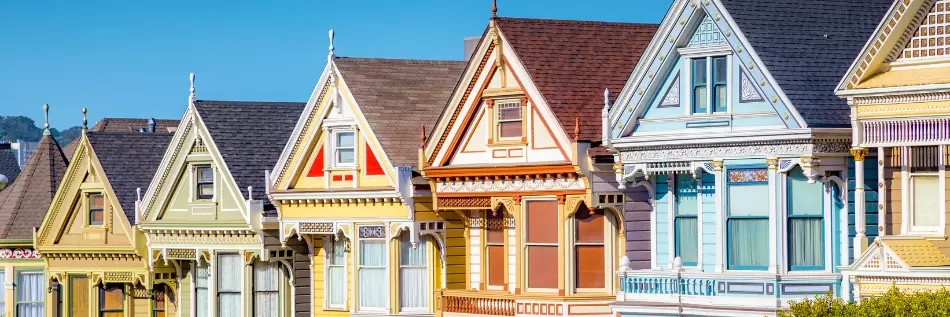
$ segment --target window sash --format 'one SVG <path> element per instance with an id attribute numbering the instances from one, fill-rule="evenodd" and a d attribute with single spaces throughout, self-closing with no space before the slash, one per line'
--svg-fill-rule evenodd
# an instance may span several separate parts
<path id="1" fill-rule="evenodd" d="M 100 193 L 92 193 L 94 194 L 89 194 L 88 198 L 89 203 L 88 222 L 89 225 L 102 225 L 104 221 L 104 204 L 105 204 L 103 195 Z M 98 200 L 98 203 L 95 202 Z"/>
<path id="2" fill-rule="evenodd" d="M 110 313 L 120 313 L 124 311 L 124 298 L 125 294 L 124 290 L 121 285 L 108 285 L 99 288 L 99 300 L 100 316 L 111 316 L 114 314 L 107 314 Z M 117 307 L 108 307 L 110 302 L 109 301 L 110 293 L 116 290 L 119 298 L 118 302 L 111 303 L 112 304 L 117 304 Z M 113 296 L 116 294 L 112 294 Z"/>
<path id="3" fill-rule="evenodd" d="M 197 199 L 212 199 L 214 195 L 214 172 L 212 166 L 197 166 L 196 169 L 196 195 Z M 205 190 L 209 190 L 211 194 L 204 194 Z M 207 175 L 203 172 L 207 171 L 209 173 Z"/>
<path id="4" fill-rule="evenodd" d="M 153 317 L 166 317 L 165 313 L 167 304 L 166 303 L 166 294 L 167 290 L 164 284 L 159 284 L 155 291 L 155 293 L 153 296 Z"/>
<path id="5" fill-rule="evenodd" d="M 197 317 L 207 317 L 210 315 L 209 298 L 209 281 L 210 273 L 209 266 L 205 265 L 196 265 L 195 268 L 194 278 L 195 286 L 194 310 Z"/>
<path id="6" fill-rule="evenodd" d="M 15 288 L 16 312 L 15 316 L 22 317 L 42 317 L 44 313 L 45 296 L 46 294 L 44 274 L 42 272 L 30 271 L 17 272 L 17 284 L 19 287 Z"/>
<path id="7" fill-rule="evenodd" d="M 713 67 L 712 72 L 712 94 L 713 112 L 726 112 L 728 105 L 728 86 L 727 82 L 728 78 L 728 62 L 727 57 L 723 56 L 718 57 L 712 57 L 712 64 Z M 719 79 L 720 73 L 722 77 Z"/>
<path id="8" fill-rule="evenodd" d="M 386 280 L 386 250 L 388 246 L 386 239 L 369 238 L 360 240 L 358 259 L 358 287 L 359 310 L 377 310 L 384 309 L 387 301 L 388 287 L 380 285 Z M 369 245 L 373 245 L 377 246 L 374 250 L 370 250 Z M 369 253 L 374 251 L 379 253 Z M 375 258 L 370 258 L 370 256 L 375 256 Z"/>
<path id="9" fill-rule="evenodd" d="M 88 309 L 89 299 L 89 291 L 88 278 L 85 276 L 68 276 L 69 284 L 68 291 L 70 295 L 69 298 L 68 316 L 73 317 L 85 317 L 89 315 Z"/>
<path id="10" fill-rule="evenodd" d="M 548 264 L 557 262 L 557 255 L 560 250 L 557 243 L 526 243 L 525 252 L 526 256 L 525 260 L 527 269 L 527 283 L 528 289 L 533 289 L 552 290 L 557 289 L 557 280 L 558 276 L 556 267 Z M 544 251 L 546 254 L 536 255 L 540 257 L 546 256 L 552 256 L 551 249 L 553 249 L 553 259 L 547 258 L 543 259 L 539 259 L 540 264 L 533 263 L 532 258 L 532 250 Z"/>
<path id="11" fill-rule="evenodd" d="M 790 215 L 788 222 L 788 252 L 789 270 L 795 271 L 800 270 L 823 270 L 825 261 L 824 256 L 824 242 L 825 238 L 824 229 L 824 220 L 822 216 L 796 216 Z"/>
<path id="12" fill-rule="evenodd" d="M 909 218 L 911 225 L 911 232 L 921 232 L 938 231 L 940 222 L 940 212 L 944 212 L 940 208 L 940 183 L 939 174 L 935 173 L 915 173 L 910 175 L 910 187 L 911 213 Z M 921 180 L 927 180 L 928 184 L 921 184 Z M 919 185 L 928 185 L 932 188 L 926 188 Z"/>
<path id="13" fill-rule="evenodd" d="M 762 239 L 761 236 L 768 234 L 768 217 L 746 216 L 730 216 L 727 220 L 727 247 L 728 269 L 733 270 L 767 270 L 769 261 L 768 256 L 770 250 L 767 239 Z M 746 232 L 741 229 L 746 229 L 752 232 Z"/>
<path id="14" fill-rule="evenodd" d="M 693 114 L 703 114 L 708 112 L 709 104 L 707 86 L 708 88 L 708 82 L 707 78 L 708 74 L 707 69 L 707 58 L 701 58 L 693 59 L 691 72 L 692 82 L 692 104 L 691 109 Z"/>
<path id="15" fill-rule="evenodd" d="M 677 215 L 674 219 L 675 255 L 681 258 L 683 266 L 695 266 L 698 264 L 699 252 L 699 245 L 698 240 L 699 230 L 698 217 L 694 215 Z"/>
<path id="16" fill-rule="evenodd" d="M 334 241 L 332 236 L 326 239 L 328 251 L 326 257 L 326 301 L 327 308 L 338 309 L 343 309 L 346 304 L 347 281 L 346 280 L 346 245 L 344 241 Z"/>
<path id="17" fill-rule="evenodd" d="M 339 166 L 346 166 L 355 165 L 356 161 L 356 154 L 355 152 L 357 140 L 355 131 L 341 131 L 335 133 L 334 140 L 334 165 Z M 341 144 L 344 136 L 348 136 L 352 139 L 349 142 L 353 143 L 347 145 Z M 349 152 L 349 156 L 344 159 L 344 154 Z"/>
<path id="18" fill-rule="evenodd" d="M 427 249 L 428 241 L 427 236 L 423 235 L 419 240 L 416 249 L 412 249 L 409 234 L 408 232 L 399 237 L 400 251 L 400 263 L 399 272 L 400 294 L 399 298 L 400 302 L 400 307 L 404 310 L 415 310 L 417 311 L 426 310 L 428 306 L 428 299 L 429 279 L 427 266 L 428 260 L 428 254 Z"/>

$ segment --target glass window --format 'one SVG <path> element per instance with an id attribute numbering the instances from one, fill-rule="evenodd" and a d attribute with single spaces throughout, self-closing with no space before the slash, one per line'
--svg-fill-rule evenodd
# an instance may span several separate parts
<path id="1" fill-rule="evenodd" d="M 254 264 L 253 273 L 253 304 L 255 317 L 280 316 L 282 311 L 279 293 L 280 279 L 281 273 L 276 263 L 262 262 L 258 262 Z"/>
<path id="2" fill-rule="evenodd" d="M 196 168 L 197 180 L 196 182 L 197 190 L 196 189 L 198 199 L 212 199 L 214 195 L 214 177 L 213 168 L 210 166 L 199 166 Z"/>
<path id="3" fill-rule="evenodd" d="M 542 289 L 557 289 L 558 285 L 557 265 L 551 265 L 558 262 L 558 228 L 561 224 L 558 220 L 558 203 L 554 200 L 533 200 L 527 202 L 526 214 L 527 232 L 526 238 L 527 254 L 527 288 Z"/>
<path id="4" fill-rule="evenodd" d="M 728 98 L 727 77 L 728 67 L 727 58 L 723 56 L 724 57 L 716 57 L 712 58 L 713 62 L 713 101 L 714 103 L 713 112 L 727 112 Z"/>
<path id="5" fill-rule="evenodd" d="M 167 292 L 165 284 L 158 284 L 154 290 L 155 292 L 153 296 L 153 317 L 166 317 L 166 308 L 167 304 L 166 301 L 167 295 L 166 297 Z"/>
<path id="6" fill-rule="evenodd" d="M 693 83 L 692 94 L 692 113 L 707 113 L 708 109 L 707 76 L 707 62 L 706 58 L 692 59 L 692 79 Z"/>
<path id="7" fill-rule="evenodd" d="M 198 264 L 194 273 L 195 285 L 195 309 L 197 317 L 208 317 L 210 312 L 209 301 L 209 278 L 210 272 L 207 264 Z"/>
<path id="8" fill-rule="evenodd" d="M 520 102 L 505 102 L 507 103 L 502 103 L 497 106 L 498 118 L 498 134 L 500 138 L 522 138 L 522 111 Z"/>
<path id="9" fill-rule="evenodd" d="M 89 291 L 88 278 L 84 276 L 69 276 L 69 317 L 89 316 L 88 308 L 89 306 Z"/>
<path id="10" fill-rule="evenodd" d="M 102 194 L 98 193 L 89 194 L 89 225 L 102 225 L 104 216 L 104 198 Z"/>
<path id="11" fill-rule="evenodd" d="M 736 270 L 764 270 L 768 268 L 770 250 L 767 238 L 769 234 L 768 222 L 769 210 L 769 188 L 767 180 L 767 171 L 763 169 L 729 170 L 729 181 L 727 185 L 727 242 L 728 268 Z"/>
<path id="12" fill-rule="evenodd" d="M 15 286 L 16 294 L 16 311 L 15 316 L 22 317 L 44 317 L 44 307 L 46 292 L 44 274 L 41 272 L 33 272 L 25 271 L 17 273 L 17 282 Z"/>
<path id="13" fill-rule="evenodd" d="M 824 268 L 824 239 L 823 220 L 824 204 L 823 185 L 819 183 L 808 184 L 808 180 L 800 167 L 796 167 L 788 172 L 788 196 L 789 266 L 790 270 L 820 270 Z"/>
<path id="14" fill-rule="evenodd" d="M 334 242 L 334 237 L 330 236 L 328 241 L 327 266 L 327 295 L 328 299 L 327 303 L 329 307 L 341 309 L 345 307 L 346 283 L 345 269 L 346 261 L 346 242 L 341 240 Z"/>
<path id="15" fill-rule="evenodd" d="M 488 270 L 488 286 L 504 286 L 505 279 L 504 275 L 506 254 L 504 244 L 506 234 L 504 224 L 504 210 L 500 210 L 496 213 L 488 212 L 487 217 L 486 243 Z"/>
<path id="16" fill-rule="evenodd" d="M 336 165 L 351 165 L 355 164 L 355 133 L 351 131 L 349 132 L 340 132 L 336 133 L 335 142 L 335 161 Z"/>
<path id="17" fill-rule="evenodd" d="M 122 285 L 108 284 L 100 288 L 99 314 L 100 317 L 121 317 L 125 314 L 123 312 L 124 304 L 124 291 Z"/>
<path id="18" fill-rule="evenodd" d="M 399 237 L 400 255 L 400 266 L 399 270 L 400 288 L 400 304 L 403 311 L 426 311 L 428 307 L 429 287 L 427 269 L 427 249 L 428 235 L 421 236 L 415 249 L 413 249 L 410 240 L 410 232 L 405 232 Z"/>
<path id="19" fill-rule="evenodd" d="M 698 246 L 698 236 L 699 232 L 698 223 L 698 190 L 697 181 L 689 174 L 677 174 L 675 178 L 676 193 L 675 202 L 674 236 L 676 240 L 675 248 L 676 256 L 680 257 L 684 266 L 696 266 L 698 262 L 699 251 Z"/>
<path id="20" fill-rule="evenodd" d="M 937 231 L 944 225 L 940 223 L 940 213 L 944 211 L 940 210 L 940 191 L 939 172 L 941 149 L 937 146 L 917 146 L 909 148 L 910 164 L 910 197 L 911 201 L 910 232 L 923 233 Z"/>
<path id="21" fill-rule="evenodd" d="M 605 217 L 602 210 L 592 211 L 585 205 L 581 205 L 575 215 L 575 263 L 576 267 L 575 282 L 577 288 L 598 289 L 604 288 L 606 283 L 605 244 Z"/>
<path id="22" fill-rule="evenodd" d="M 241 294 L 243 282 L 244 264 L 243 256 L 239 254 L 218 254 L 215 270 L 218 302 L 217 303 L 218 316 L 223 317 L 239 316 L 241 312 L 242 301 L 241 300 Z"/>
<path id="23" fill-rule="evenodd" d="M 0 287 L 0 314 L 1 314 L 6 311 L 6 288 L 4 287 Z M 4 271 L 0 271 L 0 281 L 5 281 L 5 273 Z"/>
<path id="24" fill-rule="evenodd" d="M 386 274 L 386 251 L 387 245 L 384 233 L 385 228 L 381 226 L 365 226 L 360 228 L 359 255 L 358 266 L 359 284 L 359 306 L 361 310 L 379 310 L 385 308 L 387 295 L 388 286 Z"/>

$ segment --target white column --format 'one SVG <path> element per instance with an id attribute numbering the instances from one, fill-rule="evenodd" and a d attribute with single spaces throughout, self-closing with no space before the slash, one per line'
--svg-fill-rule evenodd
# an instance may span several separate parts
<path id="1" fill-rule="evenodd" d="M 470 233 L 469 237 L 470 241 L 470 270 L 471 274 L 470 287 L 472 289 L 480 290 L 481 282 L 481 227 L 485 225 L 482 222 L 482 226 L 469 226 Z M 478 211 L 472 213 L 472 217 L 469 221 L 475 221 L 482 216 Z"/>
<path id="2" fill-rule="evenodd" d="M 869 150 L 862 148 L 853 148 L 850 152 L 854 158 L 855 164 L 855 223 L 856 235 L 853 242 L 854 258 L 856 259 L 862 255 L 863 251 L 867 249 L 868 242 L 865 234 L 866 228 L 866 217 L 865 219 L 866 210 L 864 170 L 864 160 Z"/>
<path id="3" fill-rule="evenodd" d="M 724 246 L 725 211 L 723 204 L 725 200 L 723 196 L 725 193 L 725 176 L 723 172 L 723 160 L 714 160 L 713 163 L 715 180 L 714 191 L 716 210 L 716 238 L 715 242 L 716 246 L 716 260 L 714 270 L 716 272 L 725 272 L 725 267 L 723 262 L 726 256 L 724 252 L 725 248 Z"/>
<path id="4" fill-rule="evenodd" d="M 675 251 L 676 242 L 675 231 L 675 214 L 676 208 L 675 204 L 677 199 L 676 194 L 676 173 L 668 173 L 667 183 L 668 185 L 668 193 L 667 218 L 667 228 L 668 236 L 667 240 L 668 254 L 668 261 L 665 266 L 669 270 L 673 269 L 673 263 L 676 256 Z"/>
<path id="5" fill-rule="evenodd" d="M 769 198 L 769 228 L 771 228 L 769 235 L 769 243 L 770 247 L 769 254 L 769 273 L 779 273 L 778 265 L 779 261 L 778 255 L 782 247 L 778 243 L 778 234 L 781 230 L 779 223 L 778 204 L 780 200 L 777 191 L 778 180 L 777 165 L 777 158 L 767 158 L 768 174 Z"/>

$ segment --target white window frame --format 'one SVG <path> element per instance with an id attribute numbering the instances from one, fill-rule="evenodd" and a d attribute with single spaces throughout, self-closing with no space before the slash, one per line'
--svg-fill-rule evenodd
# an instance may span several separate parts
<path id="1" fill-rule="evenodd" d="M 710 116 L 727 115 L 733 113 L 733 101 L 734 89 L 733 80 L 736 75 L 734 70 L 732 49 L 726 45 L 717 45 L 719 46 L 697 47 L 684 47 L 678 49 L 683 66 L 682 75 L 680 77 L 680 88 L 686 88 L 685 98 L 681 98 L 681 103 L 684 107 L 683 116 Z M 706 93 L 708 102 L 706 113 L 692 113 L 693 97 L 692 60 L 702 58 L 706 58 L 707 88 Z M 712 70 L 713 68 L 713 57 L 726 57 L 727 63 L 726 84 L 727 82 L 727 106 L 725 112 L 714 112 L 713 97 L 714 82 Z"/>
<path id="2" fill-rule="evenodd" d="M 330 284 L 327 276 L 329 276 L 330 262 L 332 255 L 331 253 L 336 243 L 346 244 L 345 238 L 335 241 L 336 235 L 330 235 L 323 239 L 324 255 L 324 266 L 323 270 L 324 276 L 324 292 L 325 292 L 323 304 L 324 310 L 338 310 L 342 311 L 346 310 L 346 305 L 349 293 L 347 288 L 348 282 L 344 280 L 342 294 L 343 292 L 343 306 L 333 306 L 330 302 L 330 296 L 328 296 L 330 288 Z M 343 275 L 345 279 L 349 271 L 348 270 L 346 255 L 344 255 L 343 263 L 339 264 L 333 264 L 334 267 L 343 267 Z"/>
<path id="3" fill-rule="evenodd" d="M 356 167 L 358 159 L 358 153 L 359 143 L 358 134 L 355 129 L 349 129 L 338 128 L 331 130 L 330 134 L 331 138 L 329 144 L 331 144 L 330 150 L 332 157 L 330 160 L 331 166 L 335 168 L 352 168 Z M 349 133 L 353 134 L 353 139 L 354 143 L 352 148 L 353 150 L 353 162 L 349 163 L 338 162 L 339 155 L 338 154 L 341 148 L 338 144 L 338 136 L 344 133 Z"/>
<path id="4" fill-rule="evenodd" d="M 41 307 L 44 314 L 47 313 L 47 310 L 45 302 L 47 297 L 44 295 L 40 302 L 20 302 L 19 297 L 21 287 L 18 285 L 14 287 L 13 302 L 13 311 L 15 316 L 17 311 L 19 311 L 19 306 L 22 304 L 34 304 L 38 303 L 42 305 Z M 45 294 L 46 292 L 46 282 L 47 282 L 45 274 L 42 269 L 26 269 L 22 270 L 15 270 L 14 277 L 14 281 L 19 284 L 19 279 L 21 275 L 40 275 L 42 280 L 44 281 L 43 287 L 40 291 Z"/>
<path id="5" fill-rule="evenodd" d="M 250 277 L 252 283 L 250 291 L 251 293 L 250 299 L 252 304 L 252 308 L 249 314 L 253 316 L 257 308 L 256 295 L 259 293 L 276 293 L 278 301 L 278 310 L 271 316 L 288 316 L 289 313 L 285 304 L 285 296 L 290 294 L 285 294 L 283 285 L 286 280 L 286 275 L 280 262 L 271 262 L 258 260 L 253 263 L 251 276 Z M 255 276 L 256 272 L 255 271 L 259 265 L 273 265 L 277 275 L 277 285 L 276 290 L 257 290 L 258 284 Z"/>
<path id="6" fill-rule="evenodd" d="M 559 248 L 557 253 L 560 253 L 560 246 L 556 243 L 535 243 L 529 244 L 527 241 L 527 225 L 522 225 L 520 229 L 519 238 L 520 250 L 522 254 L 522 258 L 524 263 L 521 269 L 523 282 L 527 292 L 538 293 L 558 293 L 558 288 L 530 288 L 528 283 L 529 279 L 529 274 L 528 270 L 529 266 L 528 247 L 532 245 L 545 246 L 555 246 Z M 527 207 L 529 201 L 557 201 L 557 196 L 537 196 L 535 197 L 523 197 L 521 208 L 521 219 L 525 219 L 527 222 Z M 559 224 L 562 228 L 565 224 L 561 222 Z M 563 208 L 563 204 L 559 204 L 559 208 Z"/>
<path id="7" fill-rule="evenodd" d="M 389 237 L 386 231 L 387 225 L 358 225 L 356 233 L 357 241 L 353 259 L 356 266 L 355 287 L 355 305 L 354 310 L 357 312 L 386 312 L 391 305 L 390 301 L 391 297 L 390 290 L 390 273 L 389 266 L 391 253 L 391 249 L 389 243 Z M 380 281 L 384 285 L 383 289 L 385 290 L 384 301 L 385 303 L 383 307 L 364 307 L 360 301 L 360 291 L 359 287 L 361 275 L 361 272 L 364 267 L 381 269 L 385 270 L 386 281 Z M 361 242 L 365 240 L 372 241 L 381 241 L 384 245 L 384 257 L 385 261 L 383 266 L 367 266 L 361 265 L 360 248 L 362 247 Z M 371 227 L 374 226 L 382 226 L 384 231 L 383 238 L 359 238 L 359 232 L 360 228 L 365 227 Z"/>
<path id="8" fill-rule="evenodd" d="M 199 316 L 198 308 L 197 295 L 199 287 L 197 282 L 198 280 L 198 269 L 201 263 L 193 262 L 191 264 L 191 280 L 192 284 L 191 291 L 191 300 L 193 304 L 191 310 L 194 316 Z M 211 298 L 210 294 L 211 288 L 211 264 L 207 262 L 205 266 L 208 271 L 208 275 L 206 278 L 206 285 L 203 289 L 208 293 L 208 301 L 207 306 L 208 310 L 205 315 L 211 317 Z"/>
<path id="9" fill-rule="evenodd" d="M 524 106 L 519 99 L 501 99 L 493 101 L 494 115 L 494 121 L 495 127 L 494 127 L 496 138 L 499 142 L 507 142 L 516 141 L 520 142 L 525 136 L 525 115 Z M 515 122 L 520 121 L 522 126 L 521 135 L 514 137 L 502 137 L 501 132 L 501 126 L 503 122 Z M 501 109 L 503 105 L 517 105 L 519 112 L 519 119 L 515 120 L 516 119 L 501 120 Z"/>
<path id="10" fill-rule="evenodd" d="M 398 269 L 399 283 L 401 283 L 395 287 L 399 292 L 399 306 L 400 312 L 415 313 L 422 313 L 427 312 L 429 307 L 432 306 L 432 298 L 427 294 L 431 294 L 431 273 L 430 269 L 432 264 L 430 260 L 430 256 L 429 250 L 432 246 L 428 244 L 429 238 L 425 237 L 425 235 L 420 235 L 418 243 L 421 245 L 425 245 L 425 262 L 422 266 L 418 265 L 411 266 L 402 264 L 401 251 L 397 271 Z M 402 302 L 401 284 L 402 282 L 402 268 L 421 268 L 426 270 L 426 277 L 424 294 L 426 294 L 426 307 L 403 307 Z M 405 231 L 401 234 L 406 235 L 412 234 L 410 231 Z"/>
<path id="11" fill-rule="evenodd" d="M 241 298 L 242 303 L 246 301 L 246 296 L 245 291 L 247 290 L 245 278 L 247 269 L 244 260 L 244 255 L 240 252 L 221 252 L 215 254 L 213 261 L 215 262 L 214 266 L 209 269 L 213 270 L 209 276 L 209 281 L 213 280 L 214 290 L 213 295 L 209 290 L 209 298 L 212 298 L 214 316 L 220 316 L 221 312 L 218 308 L 221 304 L 220 299 L 222 292 L 219 282 L 220 266 L 218 262 L 220 261 L 220 256 L 224 255 L 231 256 L 237 256 L 241 257 L 241 268 L 237 274 L 241 280 L 240 285 L 242 285 L 241 289 L 237 292 Z M 234 293 L 232 290 L 225 293 Z"/>
<path id="12" fill-rule="evenodd" d="M 902 213 L 902 226 L 901 235 L 916 236 L 945 236 L 946 212 L 946 179 L 945 158 L 947 154 L 947 145 L 937 145 L 938 160 L 937 162 L 938 168 L 937 172 L 911 172 L 909 165 L 907 163 L 903 164 L 901 173 L 902 179 L 902 210 L 907 211 Z M 913 188 L 913 178 L 916 176 L 936 176 L 938 181 L 938 215 L 939 223 L 935 226 L 915 226 L 913 222 L 914 217 Z M 901 149 L 903 156 L 912 155 L 910 146 L 906 146 Z M 910 162 L 911 158 L 909 156 L 904 162 Z"/>

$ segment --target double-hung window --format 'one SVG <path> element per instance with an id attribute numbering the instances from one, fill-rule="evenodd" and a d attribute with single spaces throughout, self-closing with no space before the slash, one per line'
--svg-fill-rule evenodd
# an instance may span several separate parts
<path id="1" fill-rule="evenodd" d="M 210 271 L 208 265 L 199 263 L 195 267 L 194 279 L 195 285 L 195 295 L 194 304 L 196 317 L 210 317 L 209 296 L 209 279 Z"/>
<path id="2" fill-rule="evenodd" d="M 726 56 L 717 56 L 715 57 L 706 57 L 696 58 L 691 60 L 691 83 L 692 113 L 699 114 L 726 112 L 728 108 L 728 61 Z"/>
<path id="3" fill-rule="evenodd" d="M 280 316 L 282 311 L 281 303 L 281 299 L 279 295 L 279 290 L 281 278 L 281 273 L 277 264 L 270 262 L 258 262 L 254 264 L 253 273 L 253 309 L 255 317 Z"/>
<path id="4" fill-rule="evenodd" d="M 606 248 L 605 231 L 606 218 L 603 210 L 591 211 L 586 205 L 582 205 L 574 215 L 575 225 L 575 284 L 578 289 L 604 289 L 606 284 L 605 269 Z"/>
<path id="5" fill-rule="evenodd" d="M 427 311 L 428 306 L 429 288 L 427 269 L 427 235 L 421 236 L 417 244 L 416 248 L 413 248 L 410 239 L 410 233 L 406 232 L 399 237 L 400 261 L 399 276 L 400 282 L 400 291 L 399 295 L 401 311 Z"/>
<path id="6" fill-rule="evenodd" d="M 529 290 L 553 290 L 558 288 L 558 272 L 557 265 L 551 265 L 558 262 L 558 228 L 562 225 L 558 220 L 558 204 L 556 200 L 531 200 L 526 203 L 526 214 L 527 232 L 526 237 L 527 269 L 527 285 Z"/>
<path id="7" fill-rule="evenodd" d="M 824 241 L 823 218 L 824 212 L 823 185 L 819 183 L 808 184 L 808 180 L 800 167 L 796 167 L 788 172 L 788 244 L 788 264 L 790 270 L 820 270 L 824 268 Z"/>
<path id="8" fill-rule="evenodd" d="M 910 207 L 911 211 L 909 233 L 916 234 L 937 234 L 942 226 L 940 215 L 943 211 L 940 207 L 941 192 L 939 167 L 941 154 L 940 146 L 918 146 L 909 148 L 910 166 L 909 186 L 910 192 Z"/>
<path id="9" fill-rule="evenodd" d="M 104 196 L 100 193 L 93 193 L 88 195 L 88 225 L 103 225 L 104 213 Z"/>
<path id="10" fill-rule="evenodd" d="M 16 311 L 15 316 L 20 317 L 44 317 L 44 306 L 46 293 L 45 280 L 44 275 L 42 271 L 22 271 L 17 273 L 17 283 L 15 286 Z"/>
<path id="11" fill-rule="evenodd" d="M 334 134 L 334 166 L 338 167 L 343 166 L 350 166 L 354 165 L 356 160 L 355 151 L 356 140 L 354 131 L 340 131 L 335 133 Z"/>
<path id="12" fill-rule="evenodd" d="M 214 195 L 214 175 L 213 168 L 209 165 L 205 165 L 196 167 L 196 187 L 197 199 L 212 199 Z"/>
<path id="13" fill-rule="evenodd" d="M 505 269 L 505 258 L 507 253 L 505 250 L 504 243 L 506 235 L 506 229 L 504 225 L 504 209 L 497 212 L 488 212 L 487 216 L 486 233 L 486 246 L 488 278 L 488 286 L 495 287 L 504 287 L 505 279 L 504 275 Z"/>
<path id="14" fill-rule="evenodd" d="M 326 285 L 327 289 L 327 307 L 335 309 L 344 309 L 346 296 L 346 276 L 345 272 L 346 258 L 346 242 L 341 240 L 334 241 L 332 236 L 328 238 L 327 247 L 326 263 L 327 269 Z"/>
<path id="15" fill-rule="evenodd" d="M 498 127 L 497 134 L 501 140 L 520 140 L 522 136 L 523 119 L 522 116 L 521 103 L 517 101 L 513 101 L 511 102 L 504 102 L 497 105 L 497 117 Z"/>
<path id="16" fill-rule="evenodd" d="M 727 196 L 727 247 L 728 269 L 735 270 L 764 270 L 768 268 L 770 248 L 768 244 L 769 228 L 769 203 L 770 195 L 768 181 L 768 174 L 766 169 L 737 169 L 728 171 Z"/>
<path id="17" fill-rule="evenodd" d="M 155 287 L 155 292 L 153 296 L 153 317 L 166 317 L 166 310 L 167 290 L 165 284 L 160 284 Z"/>
<path id="18" fill-rule="evenodd" d="M 120 317 L 124 316 L 124 292 L 122 284 L 108 284 L 101 287 L 99 293 L 100 296 L 99 301 L 99 317 Z"/>
<path id="19" fill-rule="evenodd" d="M 698 58 L 692 60 L 691 70 L 692 74 L 692 113 L 697 114 L 701 114 L 708 113 L 708 101 L 707 58 Z"/>
<path id="20" fill-rule="evenodd" d="M 385 309 L 386 305 L 388 285 L 386 273 L 387 251 L 387 241 L 385 238 L 385 226 L 359 226 L 359 253 L 358 266 L 359 310 L 381 310 Z"/>
<path id="21" fill-rule="evenodd" d="M 674 215 L 675 249 L 675 255 L 681 258 L 683 266 L 696 266 L 698 262 L 699 251 L 698 244 L 698 236 L 699 232 L 698 221 L 698 190 L 697 181 L 689 174 L 679 174 L 675 176 L 675 211 Z"/>
<path id="22" fill-rule="evenodd" d="M 218 254 L 215 270 L 217 293 L 217 314 L 221 317 L 240 316 L 242 304 L 241 295 L 243 286 L 244 258 L 239 254 Z"/>
<path id="23" fill-rule="evenodd" d="M 89 288 L 88 277 L 76 275 L 77 276 L 69 276 L 68 281 L 69 297 L 68 316 L 70 317 L 89 316 Z"/>

